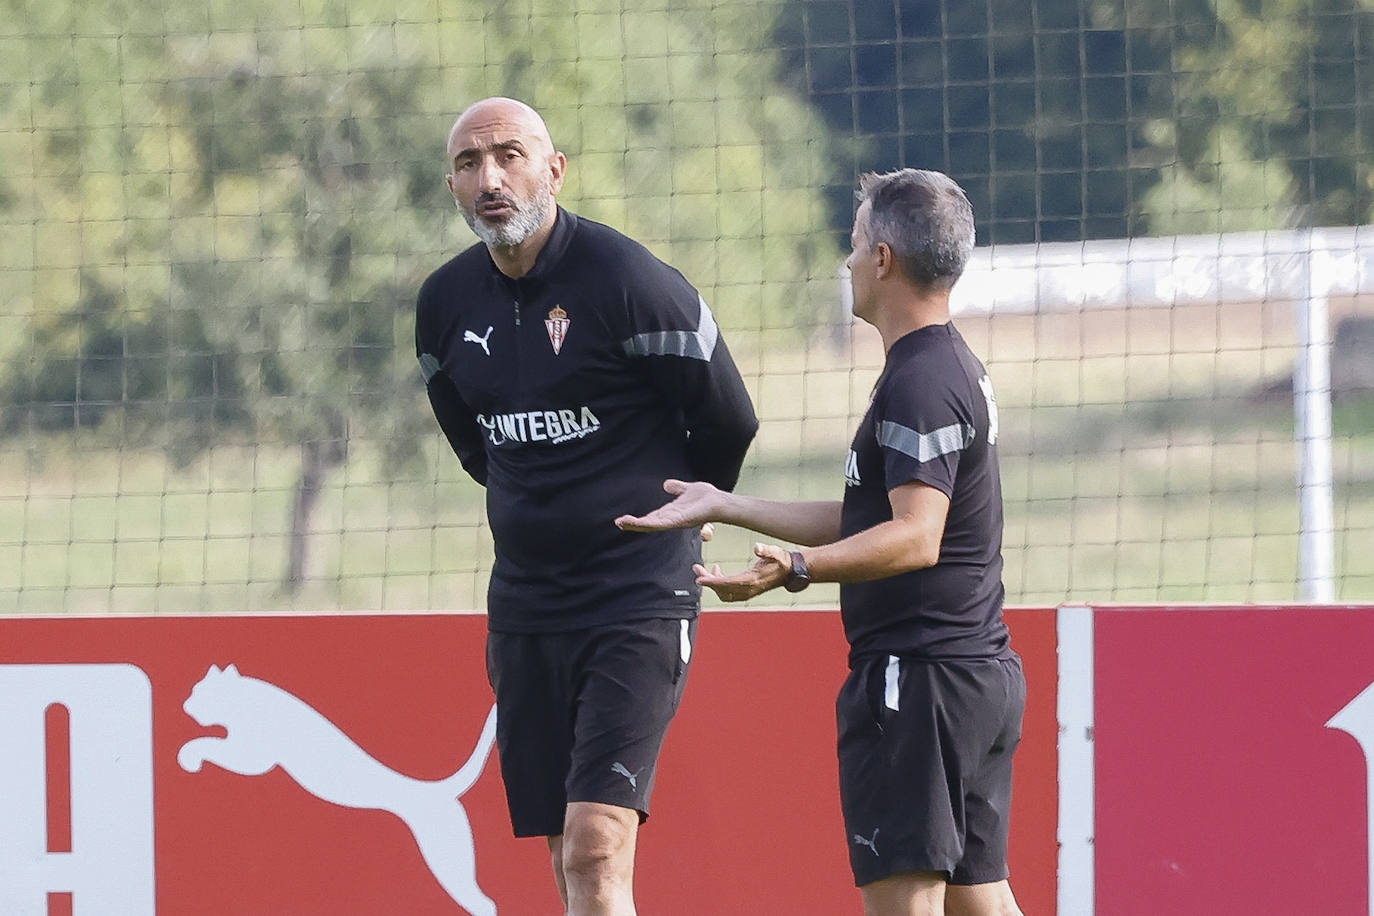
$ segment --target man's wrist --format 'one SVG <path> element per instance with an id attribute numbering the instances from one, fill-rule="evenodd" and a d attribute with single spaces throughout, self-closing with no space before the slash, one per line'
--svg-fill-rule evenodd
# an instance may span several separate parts
<path id="1" fill-rule="evenodd" d="M 783 584 L 786 591 L 793 593 L 800 592 L 809 586 L 811 582 L 809 568 L 803 555 L 800 550 L 789 550 L 790 568 Z"/>
<path id="2" fill-rule="evenodd" d="M 712 521 L 739 527 L 749 527 L 741 524 L 737 508 L 738 498 L 732 491 L 719 490 L 719 505 L 713 516 Z"/>

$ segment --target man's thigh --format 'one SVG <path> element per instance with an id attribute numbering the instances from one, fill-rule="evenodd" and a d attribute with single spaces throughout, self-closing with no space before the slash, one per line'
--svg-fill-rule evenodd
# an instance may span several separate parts
<path id="1" fill-rule="evenodd" d="M 655 620 L 556 634 L 489 634 L 488 669 L 498 706 L 498 746 L 512 824 L 517 837 L 561 834 L 567 803 L 585 801 L 631 808 L 647 819 L 658 754 L 669 724 L 680 702 L 695 634 L 695 621 Z"/>
<path id="2" fill-rule="evenodd" d="M 487 671 L 497 702 L 497 747 L 513 830 L 517 837 L 560 835 L 566 800 L 562 786 L 569 764 L 572 745 L 571 723 L 566 708 L 567 634 L 513 634 L 490 632 L 487 641 Z"/>
<path id="3" fill-rule="evenodd" d="M 864 661 L 852 671 L 837 701 L 841 792 L 851 864 L 858 886 L 907 872 L 937 872 L 961 884 L 1005 878 L 1005 803 L 1010 801 L 1010 755 L 1017 737 L 1024 692 L 1013 689 L 1020 670 L 998 661 L 929 662 L 887 656 Z M 1006 791 L 998 794 L 994 811 L 985 811 L 978 796 L 1003 773 L 988 773 L 986 768 L 988 757 L 1005 758 Z M 977 814 L 971 829 L 969 813 Z"/>
<path id="4" fill-rule="evenodd" d="M 656 780 L 658 760 L 669 726 L 679 706 L 685 686 L 696 629 L 696 621 L 649 620 L 618 628 L 598 640 L 582 670 L 576 692 L 573 751 L 566 781 L 567 801 L 613 805 L 638 811 L 642 821 L 648 818 L 650 798 Z"/>
<path id="5" fill-rule="evenodd" d="M 1009 873 L 1007 857 L 1013 778 L 1013 757 L 1021 736 L 1026 690 L 1020 662 L 1018 658 L 989 663 L 987 686 L 992 696 L 987 724 L 992 734 L 981 741 L 982 756 L 969 765 L 961 780 L 964 797 L 964 852 L 951 877 L 951 886 L 966 886 L 983 889 L 971 896 L 979 900 L 978 893 L 994 894 L 998 884 L 1005 885 Z M 1006 699 L 998 704 L 999 696 Z"/>

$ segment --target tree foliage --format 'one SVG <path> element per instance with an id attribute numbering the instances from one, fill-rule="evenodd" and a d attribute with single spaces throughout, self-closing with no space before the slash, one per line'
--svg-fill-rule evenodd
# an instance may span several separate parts
<path id="1" fill-rule="evenodd" d="M 1162 164 L 1158 183 L 1143 195 L 1138 203 L 1145 220 L 1158 232 L 1194 232 L 1305 226 L 1362 224 L 1374 220 L 1374 173 L 1368 165 L 1374 141 L 1374 72 L 1369 63 L 1374 52 L 1374 9 L 1361 0 L 1151 0 L 1131 7 L 1132 16 L 1143 9 L 1159 21 L 1171 16 L 1175 27 L 1149 36 L 1161 56 L 1173 47 L 1170 80 L 1154 89 L 1159 109 L 1169 105 L 1146 137 Z"/>
<path id="2" fill-rule="evenodd" d="M 799 91 L 807 93 L 837 133 L 851 139 L 847 173 L 830 190 L 833 224 L 847 225 L 852 208 L 848 193 L 852 172 L 908 166 L 936 168 L 951 173 L 970 192 L 983 242 L 1008 243 L 1309 225 L 1348 225 L 1374 221 L 1374 178 L 1368 163 L 1374 150 L 1374 9 L 1367 0 L 1001 0 L 975 4 L 935 0 L 839 4 L 818 0 L 790 0 L 776 30 Z"/>
<path id="3" fill-rule="evenodd" d="M 414 367 L 412 308 L 423 276 L 473 240 L 444 190 L 443 140 L 458 109 L 487 94 L 513 94 L 539 107 L 573 163 L 563 203 L 641 238 L 701 287 L 725 324 L 745 328 L 809 325 L 816 302 L 811 279 L 829 277 L 839 254 L 814 228 L 823 218 L 817 179 L 830 165 L 824 131 L 802 100 L 776 88 L 779 60 L 764 47 L 772 26 L 769 7 L 663 9 L 661 2 L 462 1 L 442 9 L 376 0 L 315 6 L 251 0 L 189 7 L 129 2 L 46 5 L 0 0 L 9 35 L 0 40 L 1 157 L 11 163 L 0 185 L 6 320 L 16 344 L 0 351 L 0 425 L 8 436 L 77 430 L 115 442 L 161 443 L 183 462 L 220 442 L 276 443 L 299 451 L 301 463 L 288 584 L 302 576 L 304 534 L 315 494 L 333 469 L 362 441 L 405 461 L 434 430 Z"/>

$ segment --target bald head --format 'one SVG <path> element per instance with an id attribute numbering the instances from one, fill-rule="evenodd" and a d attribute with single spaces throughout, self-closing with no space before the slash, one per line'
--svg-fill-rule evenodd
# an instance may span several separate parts
<path id="1" fill-rule="evenodd" d="M 555 150 L 548 128 L 542 117 L 530 106 L 518 100 L 504 97 L 492 97 L 477 102 L 468 107 L 458 118 L 451 129 L 447 144 L 447 156 L 451 162 L 462 150 L 473 148 L 474 137 L 501 134 L 520 139 L 533 154 L 552 155 Z"/>
<path id="2" fill-rule="evenodd" d="M 446 180 L 456 204 L 473 231 L 499 256 L 510 260 L 501 269 L 526 270 L 557 220 L 555 198 L 562 186 L 567 157 L 555 150 L 547 127 L 541 116 L 529 106 L 514 99 L 497 97 L 481 100 L 466 109 L 451 128 L 446 148 L 450 170 Z"/>

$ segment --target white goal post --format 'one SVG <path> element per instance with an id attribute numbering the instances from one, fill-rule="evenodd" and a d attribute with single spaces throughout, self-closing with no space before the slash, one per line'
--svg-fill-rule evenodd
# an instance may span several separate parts
<path id="1" fill-rule="evenodd" d="M 1309 602 L 1331 602 L 1335 596 L 1329 305 L 1330 297 L 1374 294 L 1374 226 L 1361 226 L 988 247 L 978 249 L 952 297 L 954 314 L 1014 314 L 1249 302 L 1290 301 L 1294 306 L 1298 346 L 1293 375 L 1299 514 L 1299 598 Z"/>

